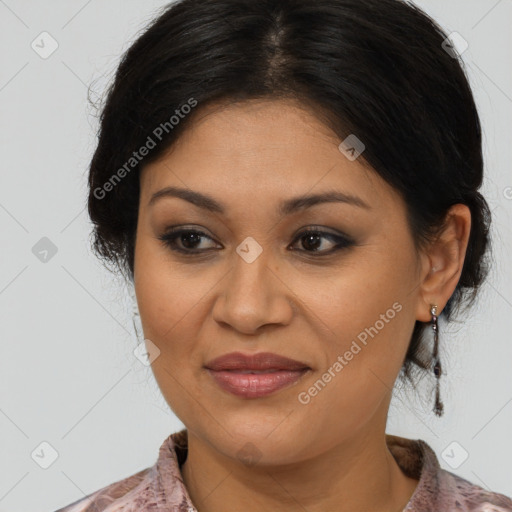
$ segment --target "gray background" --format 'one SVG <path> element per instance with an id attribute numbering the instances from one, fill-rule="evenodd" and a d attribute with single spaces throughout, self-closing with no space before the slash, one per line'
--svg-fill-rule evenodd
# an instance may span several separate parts
<path id="1" fill-rule="evenodd" d="M 97 99 L 114 71 L 121 54 L 165 1 L 84 0 L 39 2 L 24 0 L 0 0 L 1 68 L 0 80 L 1 144 L 0 226 L 2 237 L 0 276 L 1 347 L 0 368 L 0 511 L 51 511 L 154 463 L 162 440 L 184 425 L 169 411 L 149 370 L 131 353 L 136 345 L 132 324 L 132 305 L 128 291 L 101 266 L 88 248 L 90 227 L 85 207 L 87 165 L 94 148 L 97 121 L 86 100 L 87 85 L 93 84 L 93 99 Z M 470 43 L 463 54 L 482 119 L 487 170 L 484 191 L 494 214 L 495 267 L 467 321 L 441 328 L 442 358 L 448 375 L 441 381 L 446 413 L 440 420 L 431 412 L 432 405 L 405 391 L 395 393 L 386 432 L 425 440 L 435 449 L 443 467 L 489 489 L 512 496 L 512 372 L 512 293 L 510 268 L 512 192 L 511 159 L 512 81 L 511 0 L 425 0 L 417 2 L 449 32 L 457 31 Z M 58 49 L 44 60 L 30 45 L 45 30 L 58 42 Z M 35 451 L 46 458 L 50 452 L 39 446 L 46 440 L 59 454 L 49 469 L 42 469 L 30 455 Z M 32 250 L 46 236 L 58 251 L 44 264 Z M 454 470 L 454 466 L 466 450 L 468 458 Z M 425 390 L 433 389 L 430 379 Z"/>

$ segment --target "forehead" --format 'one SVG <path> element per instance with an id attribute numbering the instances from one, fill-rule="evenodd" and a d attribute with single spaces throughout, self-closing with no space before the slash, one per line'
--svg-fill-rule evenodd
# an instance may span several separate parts
<path id="1" fill-rule="evenodd" d="M 323 153 L 326 145 L 337 147 L 339 141 L 337 136 L 311 113 L 294 100 L 248 100 L 242 102 L 213 104 L 196 110 L 187 121 L 187 128 L 160 160 L 177 161 L 185 155 L 189 161 L 210 159 L 212 163 L 219 159 L 229 157 L 230 161 L 239 158 L 245 161 L 250 158 L 256 159 L 289 157 Z"/>
<path id="2" fill-rule="evenodd" d="M 279 200 L 286 196 L 337 188 L 346 193 L 357 194 L 368 202 L 382 201 L 385 193 L 393 195 L 391 188 L 363 162 L 362 157 L 351 162 L 338 148 L 341 141 L 337 135 L 311 112 L 292 100 L 254 100 L 235 103 L 211 105 L 196 112 L 187 129 L 164 156 L 144 168 L 141 174 L 141 197 L 148 197 L 158 190 L 170 185 L 179 185 L 206 192 L 217 191 L 219 196 L 227 198 L 231 201 L 253 199 L 258 196 L 262 201 Z"/>

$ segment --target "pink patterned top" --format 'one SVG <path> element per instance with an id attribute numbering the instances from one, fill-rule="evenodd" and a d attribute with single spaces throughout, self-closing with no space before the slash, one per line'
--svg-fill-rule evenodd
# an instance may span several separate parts
<path id="1" fill-rule="evenodd" d="M 115 483 L 109 485 L 55 512 L 139 512 L 143 511 L 162 512 L 197 512 L 185 487 L 180 469 L 187 456 L 187 429 L 170 435 L 161 446 L 158 459 L 154 465 Z M 512 499 L 502 494 L 488 491 L 456 475 L 441 468 L 435 453 L 429 445 L 422 440 L 414 440 L 386 434 L 386 440 L 390 451 L 405 474 L 420 481 L 403 512 L 512 512 Z"/>

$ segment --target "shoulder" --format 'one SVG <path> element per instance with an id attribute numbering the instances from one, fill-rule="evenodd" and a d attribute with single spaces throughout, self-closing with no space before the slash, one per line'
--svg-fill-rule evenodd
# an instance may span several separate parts
<path id="1" fill-rule="evenodd" d="M 418 480 L 418 485 L 404 511 L 411 512 L 455 511 L 460 512 L 512 512 L 512 499 L 502 494 L 485 489 L 456 474 L 442 468 L 435 452 L 428 443 L 420 439 L 410 439 L 387 434 L 388 447 L 405 474 Z"/>
<path id="2" fill-rule="evenodd" d="M 142 510 L 171 510 L 179 512 L 189 512 L 195 510 L 185 487 L 180 470 L 180 464 L 185 460 L 187 453 L 187 431 L 185 429 L 179 432 L 171 434 L 161 445 L 156 463 L 152 466 L 142 470 L 123 479 L 115 482 L 54 512 L 138 512 Z"/>
<path id="3" fill-rule="evenodd" d="M 438 472 L 439 486 L 438 500 L 440 505 L 453 506 L 455 510 L 471 512 L 512 512 L 512 499 L 506 495 L 488 490 L 459 476 L 441 468 Z"/>
<path id="4" fill-rule="evenodd" d="M 121 480 L 117 481 L 94 492 L 56 511 L 57 512 L 126 512 L 140 510 L 139 505 L 143 503 L 148 504 L 154 498 L 151 487 L 152 477 L 152 466 Z"/>

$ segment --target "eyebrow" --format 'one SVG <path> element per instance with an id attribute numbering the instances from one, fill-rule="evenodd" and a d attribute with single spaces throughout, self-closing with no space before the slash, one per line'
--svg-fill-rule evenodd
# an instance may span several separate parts
<path id="1" fill-rule="evenodd" d="M 306 209 L 321 203 L 344 203 L 366 209 L 372 209 L 369 205 L 359 197 L 338 191 L 327 191 L 322 193 L 298 196 L 284 201 L 278 206 L 278 213 L 281 215 L 288 215 L 295 212 Z M 148 202 L 148 206 L 152 206 L 158 200 L 165 197 L 170 197 L 179 198 L 193 204 L 198 207 L 215 213 L 224 214 L 226 210 L 222 204 L 208 195 L 187 189 L 178 187 L 171 186 L 162 189 L 154 193 Z"/>

